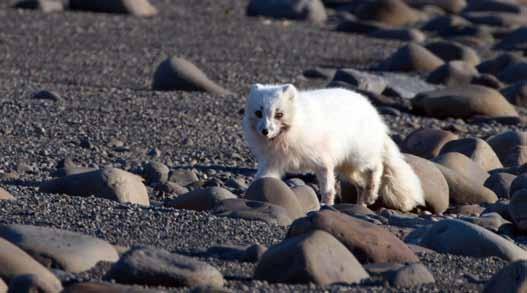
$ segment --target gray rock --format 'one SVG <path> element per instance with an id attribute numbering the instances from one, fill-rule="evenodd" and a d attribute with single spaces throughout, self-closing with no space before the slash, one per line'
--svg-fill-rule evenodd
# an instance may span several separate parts
<path id="1" fill-rule="evenodd" d="M 406 99 L 411 99 L 416 95 L 421 92 L 430 91 L 438 88 L 440 86 L 428 83 L 424 80 L 418 76 L 410 75 L 401 73 L 391 72 L 379 72 L 378 75 L 382 77 L 387 84 L 387 90 L 390 90 L 395 93 L 399 96 Z"/>
<path id="2" fill-rule="evenodd" d="M 479 72 L 488 74 L 497 75 L 504 70 L 504 69 L 512 64 L 518 63 L 527 60 L 523 56 L 519 56 L 519 55 L 507 52 L 508 53 L 503 53 L 497 56 L 496 58 L 487 60 L 479 64 L 477 68 Z"/>
<path id="3" fill-rule="evenodd" d="M 509 207 L 509 211 L 513 221 L 515 225 L 518 230 L 523 232 L 527 231 L 527 189 L 520 189 L 513 192 L 510 202 Z"/>
<path id="4" fill-rule="evenodd" d="M 447 86 L 452 86 L 468 84 L 475 78 L 479 76 L 479 72 L 477 70 L 474 66 L 463 61 L 450 61 L 447 63 L 442 65 L 435 70 L 431 72 L 428 76 L 426 81 L 431 83 L 438 84 L 443 84 Z"/>
<path id="5" fill-rule="evenodd" d="M 415 43 L 411 43 L 408 45 L 401 48 L 385 60 L 380 63 L 378 69 L 389 71 L 405 71 L 430 72 L 436 69 L 445 62 L 425 48 Z"/>
<path id="6" fill-rule="evenodd" d="M 441 148 L 440 155 L 452 152 L 457 152 L 463 154 L 475 162 L 478 163 L 481 168 L 487 172 L 499 168 L 503 168 L 501 162 L 492 148 L 486 141 L 478 138 L 464 138 L 462 139 L 454 140 L 447 143 Z"/>
<path id="7" fill-rule="evenodd" d="M 168 167 L 162 163 L 158 162 L 148 162 L 143 169 L 143 176 L 145 177 L 147 185 L 148 184 L 153 184 L 166 183 L 168 179 L 169 173 L 170 171 Z"/>
<path id="8" fill-rule="evenodd" d="M 501 270 L 494 275 L 487 283 L 484 288 L 482 292 L 484 293 L 507 292 L 524 292 L 527 287 L 527 261 L 523 260 L 519 260 L 511 263 L 506 266 Z"/>
<path id="9" fill-rule="evenodd" d="M 447 28 L 463 26 L 469 25 L 470 22 L 463 18 L 457 15 L 441 15 L 433 18 L 426 22 L 421 28 L 422 30 L 432 32 L 438 32 Z"/>
<path id="10" fill-rule="evenodd" d="M 527 132 L 517 131 L 513 131 L 511 130 L 492 136 L 486 140 L 493 149 L 504 166 L 508 167 L 522 165 L 527 162 Z"/>
<path id="11" fill-rule="evenodd" d="M 294 192 L 281 180 L 273 178 L 262 178 L 255 181 L 251 184 L 246 192 L 246 198 L 249 200 L 265 202 L 280 206 L 286 209 L 290 218 L 294 220 L 305 215 L 304 211 Z"/>
<path id="12" fill-rule="evenodd" d="M 270 247 L 262 257 L 255 270 L 254 278 L 260 280 L 265 280 L 269 282 L 304 283 L 314 283 L 320 285 L 328 285 L 336 283 L 357 283 L 369 277 L 368 273 L 364 269 L 354 256 L 336 239 L 330 234 L 323 231 L 316 230 L 305 234 L 286 239 L 281 243 Z"/>
<path id="13" fill-rule="evenodd" d="M 395 271 L 393 271 L 387 274 L 387 278 L 391 286 L 402 288 L 409 288 L 417 286 L 423 284 L 435 283 L 435 279 L 429 270 L 424 265 L 419 263 L 407 265 Z"/>
<path id="14" fill-rule="evenodd" d="M 207 92 L 213 95 L 222 96 L 231 95 L 232 93 L 218 85 L 207 77 L 206 74 L 193 64 L 185 59 L 180 57 L 174 56 L 163 61 L 157 68 L 153 78 L 152 89 L 155 90 L 168 91 L 172 90 L 193 91 L 198 91 Z"/>
<path id="15" fill-rule="evenodd" d="M 258 16 L 258 15 L 277 18 L 283 18 L 299 20 L 304 20 L 316 23 L 322 23 L 326 21 L 327 15 L 323 3 L 319 0 L 251 0 L 247 8 L 247 14 L 250 16 Z"/>
<path id="16" fill-rule="evenodd" d="M 111 13 L 130 14 L 136 16 L 147 17 L 156 15 L 158 12 L 156 8 L 147 0 L 92 0 L 88 1 L 82 0 L 69 0 L 69 5 L 70 9 L 75 10 L 89 11 L 98 12 Z"/>
<path id="17" fill-rule="evenodd" d="M 372 92 L 379 94 L 383 92 L 386 87 L 386 81 L 381 77 L 377 75 L 349 68 L 337 70 L 333 78 L 333 81 L 337 81 L 344 82 L 348 84 L 357 89 Z"/>
<path id="18" fill-rule="evenodd" d="M 508 66 L 497 76 L 500 81 L 510 84 L 517 82 L 521 82 L 526 80 L 527 78 L 527 62 L 517 62 L 519 63 L 515 63 Z"/>
<path id="19" fill-rule="evenodd" d="M 460 138 L 455 134 L 449 131 L 432 128 L 419 128 L 410 133 L 401 144 L 401 149 L 403 152 L 418 156 L 427 159 L 432 159 L 439 155 L 440 151 L 444 145 L 450 141 Z"/>
<path id="20" fill-rule="evenodd" d="M 179 209 L 186 209 L 200 211 L 210 210 L 215 208 L 221 201 L 228 199 L 234 199 L 238 197 L 232 193 L 228 190 L 220 187 L 210 187 L 208 188 L 204 188 L 196 189 L 185 194 L 179 195 L 178 197 L 165 201 L 165 206 L 167 206 Z"/>
<path id="21" fill-rule="evenodd" d="M 499 198 L 510 198 L 511 192 L 510 193 L 512 181 L 513 182 L 517 176 L 504 172 L 494 173 L 485 181 L 484 186 L 488 188 L 494 192 Z"/>
<path id="22" fill-rule="evenodd" d="M 269 203 L 258 201 L 253 201 L 241 199 L 228 199 L 220 202 L 216 207 L 213 212 L 215 215 L 248 220 L 256 220 L 265 222 L 271 224 L 282 226 L 287 226 L 293 223 L 286 209 L 280 206 Z"/>
<path id="23" fill-rule="evenodd" d="M 13 224 L 0 226 L 0 236 L 16 245 L 37 259 L 47 261 L 61 269 L 68 272 L 79 273 L 90 269 L 96 265 L 99 261 L 113 262 L 117 261 L 119 257 L 113 246 L 106 241 L 88 236 L 79 233 L 51 228 L 26 225 Z"/>
<path id="24" fill-rule="evenodd" d="M 480 226 L 489 230 L 496 233 L 500 233 L 503 229 L 504 225 L 512 225 L 512 223 L 506 220 L 497 213 L 493 212 L 491 213 L 487 213 L 483 214 L 479 217 L 461 217 L 460 219 Z"/>
<path id="25" fill-rule="evenodd" d="M 141 248 L 135 248 L 123 255 L 119 261 L 115 263 L 107 274 L 105 278 L 113 279 L 120 283 L 127 284 L 138 284 L 156 286 L 183 286 L 187 287 L 196 286 L 205 286 L 210 285 L 214 287 L 223 287 L 225 281 L 221 273 L 216 269 L 208 264 L 183 255 L 171 253 L 161 249 Z"/>
<path id="26" fill-rule="evenodd" d="M 451 61 L 463 61 L 467 64 L 472 66 L 476 66 L 480 63 L 480 59 L 478 55 L 475 50 L 469 47 L 455 42 L 449 41 L 437 41 L 427 44 L 425 47 L 446 62 Z"/>
<path id="27" fill-rule="evenodd" d="M 94 293 L 98 292 L 117 293 L 164 293 L 168 291 L 164 290 L 160 290 L 135 286 L 130 286 L 111 283 L 93 282 L 85 282 L 83 283 L 77 283 L 67 286 L 62 293 Z"/>
<path id="28" fill-rule="evenodd" d="M 115 168 L 108 167 L 100 170 L 67 176 L 44 182 L 39 187 L 40 192 L 53 193 L 62 193 L 75 196 L 89 196 L 94 195 L 98 197 L 106 198 L 124 203 L 133 203 L 145 206 L 149 206 L 149 199 L 147 191 L 142 178 L 134 174 Z"/>
<path id="29" fill-rule="evenodd" d="M 455 220 L 447 219 L 436 223 L 429 227 L 427 227 L 423 230 L 416 230 L 405 239 L 411 243 L 427 247 L 441 253 L 447 253 L 459 255 L 478 257 L 485 257 L 496 256 L 506 260 L 511 261 L 522 259 L 527 259 L 527 252 L 513 243 L 494 233 L 476 225 L 460 220 Z"/>
<path id="30" fill-rule="evenodd" d="M 496 202 L 498 199 L 494 192 L 483 186 L 483 182 L 477 181 L 471 177 L 468 177 L 456 171 L 442 165 L 436 164 L 448 183 L 449 188 L 450 202 L 457 204 L 469 204 L 492 203 Z"/>
<path id="31" fill-rule="evenodd" d="M 189 169 L 176 169 L 171 172 L 171 173 L 168 180 L 176 183 L 182 186 L 187 186 L 195 183 L 199 181 L 199 179 L 194 171 Z"/>
<path id="32" fill-rule="evenodd" d="M 302 185 L 291 188 L 296 195 L 296 197 L 303 209 L 305 214 L 312 211 L 318 211 L 320 208 L 320 203 L 315 191 L 310 186 L 306 185 Z"/>
<path id="33" fill-rule="evenodd" d="M 496 48 L 504 50 L 519 51 L 527 49 L 527 27 L 525 26 L 517 29 L 512 32 L 503 38 L 496 46 Z"/>
<path id="34" fill-rule="evenodd" d="M 10 242 L 0 237 L 0 278 L 9 282 L 19 276 L 31 275 L 38 280 L 39 288 L 40 292 L 53 293 L 60 292 L 62 289 L 62 284 L 54 275 L 22 250 Z"/>
<path id="35" fill-rule="evenodd" d="M 420 12 L 408 6 L 404 1 L 398 0 L 375 0 L 373 1 L 363 2 L 363 4 L 358 7 L 354 14 L 361 19 L 366 20 L 370 20 L 380 22 L 392 26 L 400 26 L 413 24 L 422 19 Z"/>
<path id="36" fill-rule="evenodd" d="M 527 107 L 527 83 L 524 81 L 520 81 L 500 90 L 500 91 L 505 98 L 512 104 L 522 107 Z"/>

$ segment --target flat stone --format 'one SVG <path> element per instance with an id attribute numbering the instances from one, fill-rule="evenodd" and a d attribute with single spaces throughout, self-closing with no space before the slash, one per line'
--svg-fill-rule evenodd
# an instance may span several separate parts
<path id="1" fill-rule="evenodd" d="M 216 216 L 223 216 L 237 219 L 254 220 L 262 221 L 271 224 L 282 226 L 287 226 L 291 224 L 292 220 L 289 216 L 289 214 L 286 209 L 280 206 L 265 202 L 240 199 L 228 199 L 220 202 L 216 207 L 213 212 Z"/>
<path id="2" fill-rule="evenodd" d="M 28 225 L 11 224 L 0 226 L 0 236 L 16 245 L 37 259 L 45 260 L 50 262 L 52 266 L 68 272 L 79 273 L 90 269 L 96 265 L 99 261 L 112 262 L 118 261 L 119 256 L 113 246 L 106 241 L 78 233 L 51 228 Z"/>
<path id="3" fill-rule="evenodd" d="M 41 183 L 39 191 L 49 193 L 62 193 L 74 196 L 93 196 L 105 198 L 123 203 L 132 203 L 144 206 L 149 206 L 149 198 L 146 188 L 143 183 L 143 179 L 140 176 L 115 168 L 108 167 L 101 170 L 66 176 Z"/>
<path id="4" fill-rule="evenodd" d="M 314 283 L 318 285 L 328 285 L 336 283 L 357 283 L 364 279 L 369 278 L 368 274 L 350 251 L 330 234 L 324 231 L 317 230 L 286 239 L 281 243 L 270 247 L 259 262 L 254 273 L 254 278 L 258 280 L 265 280 L 269 282 L 292 283 Z"/>
<path id="5" fill-rule="evenodd" d="M 163 205 L 179 209 L 184 209 L 200 211 L 204 211 L 213 209 L 223 200 L 230 199 L 234 199 L 238 197 L 228 190 L 220 187 L 210 187 L 208 188 L 200 188 L 178 196 L 175 198 L 166 200 Z"/>
<path id="6" fill-rule="evenodd" d="M 137 284 L 155 286 L 161 286 L 174 287 L 183 286 L 187 287 L 196 286 L 205 286 L 210 285 L 214 287 L 223 287 L 225 281 L 222 275 L 218 270 L 206 263 L 194 259 L 190 257 L 168 252 L 162 249 L 144 248 L 136 248 L 131 250 L 121 257 L 119 261 L 115 263 L 107 274 L 106 278 L 115 280 L 120 283 L 127 284 Z"/>
<path id="7" fill-rule="evenodd" d="M 381 77 L 377 75 L 353 69 L 349 68 L 345 68 L 337 70 L 333 78 L 333 81 L 339 81 L 347 83 L 356 88 L 362 90 L 376 93 L 381 94 L 386 87 L 386 81 Z"/>

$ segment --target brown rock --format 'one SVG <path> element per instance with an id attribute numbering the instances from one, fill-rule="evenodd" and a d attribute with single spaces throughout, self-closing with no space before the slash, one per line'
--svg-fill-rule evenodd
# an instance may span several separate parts
<path id="1" fill-rule="evenodd" d="M 393 26 L 401 26 L 415 23 L 421 19 L 422 17 L 418 11 L 408 6 L 404 1 L 398 0 L 374 0 L 376 1 L 366 2 L 358 7 L 354 14 L 358 16 L 360 19 L 377 21 L 383 23 Z"/>
<path id="2" fill-rule="evenodd" d="M 507 131 L 490 137 L 487 141 L 493 149 L 504 166 L 509 167 L 515 166 L 522 165 L 527 162 L 527 132 L 511 131 Z"/>
<path id="3" fill-rule="evenodd" d="M 254 278 L 260 280 L 265 280 L 269 282 L 302 283 L 314 283 L 318 285 L 328 285 L 336 283 L 356 283 L 369 277 L 368 273 L 364 269 L 354 256 L 349 250 L 330 234 L 324 231 L 314 230 L 307 233 L 286 239 L 282 243 L 270 247 L 262 257 L 255 270 Z"/>
<path id="4" fill-rule="evenodd" d="M 480 59 L 478 55 L 475 50 L 467 46 L 451 41 L 437 41 L 428 44 L 424 47 L 436 55 L 446 62 L 451 61 L 463 61 L 467 64 L 472 66 L 476 66 L 480 63 Z"/>
<path id="5" fill-rule="evenodd" d="M 437 84 L 443 84 L 447 86 L 452 86 L 468 84 L 476 77 L 480 74 L 474 66 L 467 63 L 463 61 L 450 61 L 447 63 L 442 65 L 428 75 L 426 81 L 430 83 Z"/>
<path id="6" fill-rule="evenodd" d="M 0 200 L 14 200 L 15 198 L 14 196 L 9 193 L 9 192 L 2 188 L 0 188 Z"/>
<path id="7" fill-rule="evenodd" d="M 294 192 L 281 180 L 273 178 L 262 178 L 255 181 L 251 184 L 246 192 L 246 198 L 249 200 L 266 202 L 283 207 L 287 210 L 290 218 L 294 220 L 305 215 L 304 211 Z"/>
<path id="8" fill-rule="evenodd" d="M 418 262 L 419 260 L 415 254 L 400 240 L 395 236 L 386 230 L 378 226 L 352 217 L 342 213 L 328 210 L 324 210 L 310 214 L 306 217 L 294 221 L 289 230 L 287 236 L 289 238 L 304 234 L 314 230 L 322 230 L 327 232 L 334 236 L 352 252 L 361 263 L 412 262 Z"/>
<path id="9" fill-rule="evenodd" d="M 470 204 L 489 203 L 493 203 L 497 201 L 497 196 L 489 189 L 483 186 L 483 184 L 474 180 L 470 177 L 467 177 L 458 172 L 439 164 L 435 164 L 439 169 L 447 181 L 449 186 L 450 202 L 457 204 Z"/>
<path id="10" fill-rule="evenodd" d="M 450 141 L 458 139 L 457 135 L 449 131 L 439 129 L 429 128 L 421 128 L 416 130 L 409 134 L 403 142 L 401 148 L 402 152 L 408 153 L 427 159 L 431 159 L 437 156 L 444 145 Z"/>
<path id="11" fill-rule="evenodd" d="M 179 209 L 184 209 L 200 211 L 204 211 L 212 209 L 223 200 L 237 198 L 237 196 L 232 193 L 228 190 L 220 187 L 211 187 L 209 188 L 200 188 L 181 195 L 175 198 L 167 200 L 164 204 L 167 206 L 172 207 Z"/>
<path id="12" fill-rule="evenodd" d="M 463 154 L 475 162 L 479 164 L 482 169 L 488 172 L 489 171 L 500 168 L 504 168 L 496 154 L 490 145 L 485 141 L 481 139 L 477 138 L 465 138 L 451 141 L 444 145 L 441 150 L 439 154 L 444 154 L 452 152 L 455 152 Z"/>
<path id="13" fill-rule="evenodd" d="M 509 206 L 509 211 L 512 219 L 517 229 L 523 232 L 527 232 L 527 189 L 521 189 L 514 192 L 511 198 Z"/>
<path id="14" fill-rule="evenodd" d="M 312 211 L 318 211 L 320 208 L 320 203 L 315 191 L 310 186 L 306 185 L 301 185 L 292 188 L 292 190 L 296 195 L 296 197 L 303 209 L 305 214 Z"/>
<path id="15" fill-rule="evenodd" d="M 378 69 L 388 71 L 407 71 L 430 72 L 436 69 L 444 63 L 441 59 L 422 46 L 414 43 L 411 43 L 406 46 L 401 48 L 380 64 Z"/>
<path id="16" fill-rule="evenodd" d="M 463 154 L 456 152 L 447 152 L 440 155 L 434 159 L 434 162 L 449 168 L 466 177 L 471 178 L 473 182 L 483 185 L 486 180 L 490 175 L 478 164 Z"/>

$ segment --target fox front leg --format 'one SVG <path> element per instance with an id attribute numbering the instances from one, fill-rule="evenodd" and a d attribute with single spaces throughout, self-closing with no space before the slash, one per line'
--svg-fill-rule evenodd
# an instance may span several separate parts
<path id="1" fill-rule="evenodd" d="M 328 205 L 334 205 L 335 195 L 336 191 L 335 190 L 335 178 L 334 169 L 331 167 L 324 167 L 316 172 L 317 179 L 319 183 L 319 186 L 321 194 L 321 203 Z"/>
<path id="2" fill-rule="evenodd" d="M 267 161 L 263 161 L 258 163 L 258 170 L 255 175 L 255 180 L 257 180 L 261 178 L 268 177 L 274 178 L 281 179 L 282 173 L 279 168 L 278 168 L 271 163 Z"/>

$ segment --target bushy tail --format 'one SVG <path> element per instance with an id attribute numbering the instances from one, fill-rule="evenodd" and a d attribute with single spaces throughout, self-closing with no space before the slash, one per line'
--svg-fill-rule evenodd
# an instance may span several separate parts
<path id="1" fill-rule="evenodd" d="M 381 185 L 379 193 L 387 207 L 404 211 L 409 211 L 413 209 L 417 206 L 425 206 L 424 195 L 420 180 L 410 165 L 404 159 L 397 146 L 389 136 L 387 136 L 384 145 L 383 162 L 384 172 L 382 176 Z"/>

